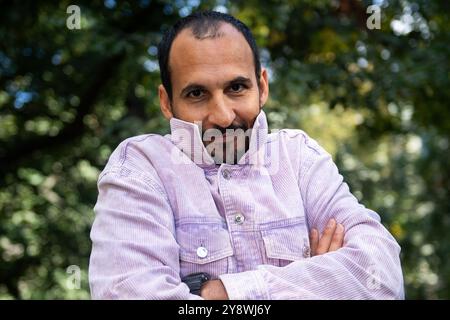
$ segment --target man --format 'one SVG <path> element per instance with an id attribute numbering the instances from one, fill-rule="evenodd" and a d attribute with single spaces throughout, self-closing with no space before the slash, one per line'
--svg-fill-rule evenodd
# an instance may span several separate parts
<path id="1" fill-rule="evenodd" d="M 158 90 L 162 114 L 170 121 L 171 135 L 163 136 L 152 134 L 130 138 L 121 143 L 111 156 L 98 181 L 99 195 L 95 209 L 96 217 L 91 234 L 93 245 L 89 272 L 92 298 L 188 299 L 395 299 L 404 297 L 398 244 L 382 225 L 377 214 L 359 204 L 346 185 L 329 155 L 301 130 L 283 130 L 268 135 L 266 118 L 262 108 L 269 95 L 267 71 L 260 66 L 258 51 L 250 31 L 243 23 L 228 15 L 215 12 L 201 12 L 180 20 L 163 38 L 158 51 L 162 82 Z"/>

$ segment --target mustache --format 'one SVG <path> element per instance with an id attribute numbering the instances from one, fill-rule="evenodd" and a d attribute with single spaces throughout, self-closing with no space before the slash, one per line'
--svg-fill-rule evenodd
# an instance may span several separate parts
<path id="1" fill-rule="evenodd" d="M 234 130 L 232 131 L 239 129 L 243 130 L 244 132 L 248 130 L 248 127 L 244 124 L 232 124 L 229 126 L 225 127 L 215 126 L 209 129 L 214 129 L 218 130 L 223 134 L 227 133 L 226 132 L 226 130 Z M 208 130 L 207 128 L 203 133 L 207 130 Z"/>

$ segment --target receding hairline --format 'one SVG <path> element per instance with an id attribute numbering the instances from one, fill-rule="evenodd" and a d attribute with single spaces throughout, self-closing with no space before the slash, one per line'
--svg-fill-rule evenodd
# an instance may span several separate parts
<path id="1" fill-rule="evenodd" d="M 178 40 L 180 36 L 189 36 L 197 40 L 212 40 L 222 38 L 227 35 L 242 37 L 247 44 L 250 51 L 251 51 L 251 47 L 247 42 L 243 34 L 234 26 L 230 23 L 225 21 L 213 21 L 218 23 L 215 24 L 214 33 L 210 33 L 211 29 L 202 33 L 202 35 L 196 34 L 190 25 L 187 26 L 177 34 L 173 41 L 173 43 L 169 52 L 169 57 L 167 66 L 171 73 L 171 63 L 173 52 L 174 43 Z M 226 28 L 226 30 L 221 30 L 222 28 Z"/>
<path id="2" fill-rule="evenodd" d="M 202 21 L 197 21 L 188 25 L 179 32 L 173 41 L 174 41 L 183 33 L 188 33 L 192 36 L 197 40 L 211 39 L 220 38 L 231 32 L 241 36 L 245 39 L 244 35 L 233 25 L 226 21 L 211 21 L 210 24 L 202 24 Z M 225 28 L 227 30 L 222 30 Z"/>

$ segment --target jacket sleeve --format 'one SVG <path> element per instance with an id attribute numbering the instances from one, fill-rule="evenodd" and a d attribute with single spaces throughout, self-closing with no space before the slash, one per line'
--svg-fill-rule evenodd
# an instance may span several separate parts
<path id="1" fill-rule="evenodd" d="M 379 215 L 361 205 L 351 193 L 330 156 L 313 140 L 304 134 L 301 139 L 299 178 L 299 186 L 310 228 L 315 227 L 322 233 L 329 219 L 334 218 L 345 227 L 344 246 L 339 250 L 310 258 L 293 262 L 285 267 L 262 265 L 255 270 L 234 274 L 223 275 L 220 277 L 231 299 L 404 299 L 403 279 L 399 256 L 400 247 L 390 233 L 381 225 Z M 247 283 L 241 287 L 239 283 Z"/>
<path id="2" fill-rule="evenodd" d="M 89 279 L 92 299 L 202 299 L 189 293 L 189 289 L 179 278 L 179 247 L 175 238 L 173 217 L 170 205 L 161 188 L 149 177 L 134 173 L 125 167 L 115 167 L 103 172 L 98 183 L 99 195 L 94 211 L 96 216 L 91 230 L 92 248 L 89 269 Z"/>

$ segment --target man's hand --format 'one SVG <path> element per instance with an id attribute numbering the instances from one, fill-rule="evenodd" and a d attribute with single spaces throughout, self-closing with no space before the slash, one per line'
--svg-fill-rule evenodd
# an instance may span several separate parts
<path id="1" fill-rule="evenodd" d="M 320 255 L 329 252 L 335 251 L 341 248 L 343 244 L 344 234 L 344 228 L 342 224 L 337 224 L 335 220 L 331 219 L 328 223 L 322 235 L 319 240 L 319 233 L 317 229 L 313 228 L 310 234 L 311 256 Z"/>
<path id="2" fill-rule="evenodd" d="M 200 292 L 201 297 L 202 297 L 207 300 L 228 300 L 229 298 L 221 280 L 209 280 L 202 285 Z"/>

